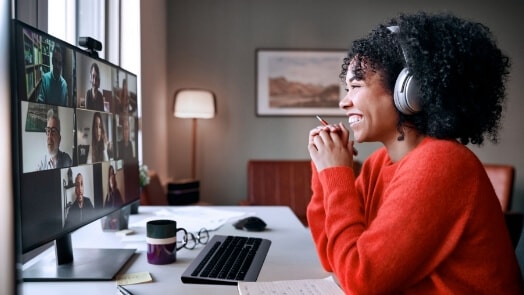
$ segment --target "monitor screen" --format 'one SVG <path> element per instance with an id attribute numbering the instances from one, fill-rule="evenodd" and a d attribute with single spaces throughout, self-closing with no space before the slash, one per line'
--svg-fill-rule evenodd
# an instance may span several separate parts
<path id="1" fill-rule="evenodd" d="M 15 186 L 21 229 L 21 252 L 25 253 L 55 240 L 58 248 L 65 245 L 65 252 L 72 251 L 71 259 L 62 260 L 61 253 L 57 253 L 57 263 L 74 266 L 77 256 L 71 246 L 70 233 L 87 224 L 118 211 L 139 199 L 138 129 L 137 108 L 137 76 L 115 65 L 94 56 L 88 52 L 58 39 L 19 21 L 13 20 L 13 58 L 12 75 L 14 82 L 12 103 L 13 109 L 13 149 Z"/>

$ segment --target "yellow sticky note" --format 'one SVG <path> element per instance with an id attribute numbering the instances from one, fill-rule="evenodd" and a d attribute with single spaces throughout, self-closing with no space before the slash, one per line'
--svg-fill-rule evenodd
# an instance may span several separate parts
<path id="1" fill-rule="evenodd" d="M 117 231 L 116 234 L 118 236 L 125 236 L 129 235 L 134 234 L 134 231 L 130 229 L 125 229 L 123 230 Z"/>
<path id="2" fill-rule="evenodd" d="M 118 276 L 117 277 L 117 284 L 120 285 L 127 285 L 143 283 L 152 281 L 152 278 L 149 272 L 139 272 L 141 273 L 122 274 Z"/>

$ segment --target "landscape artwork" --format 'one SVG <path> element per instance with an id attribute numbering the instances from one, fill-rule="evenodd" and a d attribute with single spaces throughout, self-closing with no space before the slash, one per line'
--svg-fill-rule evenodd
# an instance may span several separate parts
<path id="1" fill-rule="evenodd" d="M 272 50 L 258 49 L 257 54 L 257 115 L 294 115 L 298 116 L 317 115 L 340 115 L 341 112 L 337 104 L 344 94 L 344 86 L 339 76 L 343 60 L 347 52 L 343 50 Z"/>

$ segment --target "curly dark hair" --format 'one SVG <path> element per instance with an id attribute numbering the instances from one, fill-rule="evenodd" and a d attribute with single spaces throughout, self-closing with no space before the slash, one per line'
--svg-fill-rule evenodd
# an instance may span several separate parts
<path id="1" fill-rule="evenodd" d="M 482 145 L 485 139 L 497 143 L 506 92 L 506 82 L 509 76 L 510 60 L 499 49 L 489 28 L 477 22 L 470 21 L 445 13 L 431 14 L 420 12 L 412 14 L 402 14 L 386 23 L 380 25 L 364 38 L 354 41 L 342 66 L 340 78 L 344 80 L 348 69 L 354 72 L 357 79 L 365 80 L 367 70 L 379 73 L 386 88 L 393 92 L 396 78 L 403 68 L 407 67 L 420 86 L 422 111 L 411 115 L 405 115 L 399 112 L 398 127 L 407 124 L 423 134 L 442 139 L 457 139 L 463 144 Z M 398 33 L 392 33 L 387 27 L 394 25 L 399 27 Z"/>

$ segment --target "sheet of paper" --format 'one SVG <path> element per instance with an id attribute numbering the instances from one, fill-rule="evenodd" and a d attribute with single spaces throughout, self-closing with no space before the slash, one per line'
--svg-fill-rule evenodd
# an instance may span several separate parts
<path id="1" fill-rule="evenodd" d="M 120 285 L 127 285 L 143 283 L 152 281 L 152 278 L 149 272 L 139 272 L 141 273 L 122 274 L 118 276 L 117 277 L 117 284 Z"/>
<path id="2" fill-rule="evenodd" d="M 168 219 L 177 221 L 177 227 L 182 227 L 191 232 L 198 232 L 200 229 L 205 228 L 209 231 L 214 231 L 229 221 L 252 215 L 255 213 L 226 210 L 208 207 L 209 206 L 183 206 L 181 207 L 176 207 L 161 209 L 155 213 L 156 217 L 150 217 L 134 223 L 130 224 L 131 227 L 145 227 L 148 221 L 158 219 Z"/>
<path id="3" fill-rule="evenodd" d="M 335 282 L 332 277 L 324 279 L 289 280 L 285 281 L 261 282 L 239 282 L 238 285 L 239 294 L 242 295 L 344 295 L 343 291 Z"/>

